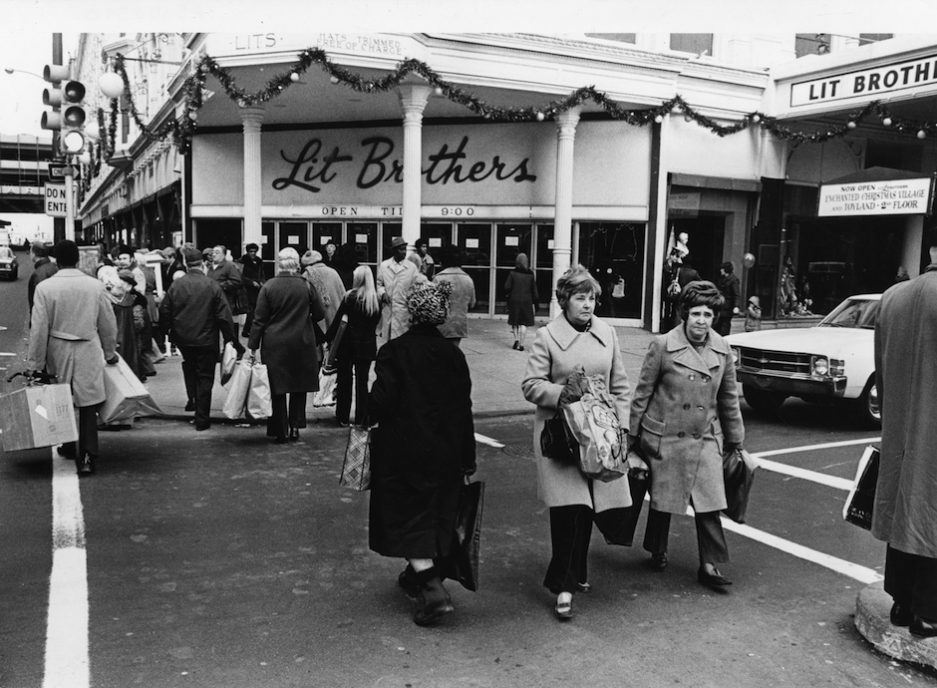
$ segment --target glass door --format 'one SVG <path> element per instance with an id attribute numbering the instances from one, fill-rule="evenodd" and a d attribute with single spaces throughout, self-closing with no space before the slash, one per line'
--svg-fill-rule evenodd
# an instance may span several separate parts
<path id="1" fill-rule="evenodd" d="M 441 250 L 443 246 L 452 244 L 452 237 L 453 231 L 451 223 L 421 223 L 421 238 L 426 240 L 428 244 L 428 253 L 434 262 L 434 270 L 430 272 L 423 271 L 431 280 L 434 272 L 438 272 L 441 269 L 439 263 L 441 254 Z"/>
<path id="2" fill-rule="evenodd" d="M 491 224 L 459 224 L 456 228 L 457 243 L 462 255 L 462 268 L 473 280 L 476 293 L 476 305 L 470 312 L 490 314 L 491 296 Z"/>
<path id="3" fill-rule="evenodd" d="M 297 250 L 301 256 L 309 248 L 308 224 L 306 221 L 294 222 L 286 222 L 282 221 L 278 223 L 278 234 L 277 251 L 281 250 L 289 246 Z"/>
<path id="4" fill-rule="evenodd" d="M 553 290 L 553 264 L 554 228 L 553 224 L 537 224 L 536 229 L 536 247 L 534 263 L 531 267 L 534 269 L 539 298 L 536 310 L 536 315 L 543 316 L 548 316 Z"/>
<path id="5" fill-rule="evenodd" d="M 346 242 L 354 244 L 359 265 L 368 265 L 375 269 L 378 262 L 377 243 L 378 227 L 377 222 L 351 222 L 346 224 Z"/>
<path id="6" fill-rule="evenodd" d="M 507 313 L 504 287 L 508 274 L 515 268 L 517 256 L 522 253 L 528 257 L 528 267 L 535 268 L 531 262 L 532 230 L 532 224 L 499 224 L 496 229 L 495 282 L 494 287 L 496 296 L 495 301 L 495 313 Z M 542 294 L 539 300 L 543 300 Z"/>
<path id="7" fill-rule="evenodd" d="M 602 288 L 602 295 L 595 311 L 598 316 L 641 319 L 644 272 L 645 225 L 629 223 L 584 223 L 579 225 L 579 262 L 586 267 L 597 280 Z"/>
<path id="8" fill-rule="evenodd" d="M 325 255 L 325 248 L 326 244 L 331 243 L 337 246 L 342 244 L 343 240 L 343 227 L 341 222 L 312 222 L 312 242 L 309 247 L 319 251 Z"/>

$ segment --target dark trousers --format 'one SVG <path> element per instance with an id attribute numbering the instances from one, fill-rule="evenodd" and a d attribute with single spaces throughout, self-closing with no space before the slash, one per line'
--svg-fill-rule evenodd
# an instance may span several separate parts
<path id="1" fill-rule="evenodd" d="M 188 400 L 194 401 L 195 409 L 195 428 L 205 428 L 210 426 L 210 411 L 215 369 L 218 359 L 218 348 L 213 346 L 179 346 L 183 359 L 182 366 L 186 392 Z"/>
<path id="2" fill-rule="evenodd" d="M 729 558 L 726 540 L 719 513 L 716 511 L 703 513 L 696 512 L 694 517 L 697 535 L 700 564 L 709 563 L 714 564 L 728 562 Z M 668 549 L 671 514 L 650 509 L 648 515 L 643 546 L 645 550 L 654 554 L 666 553 Z"/>
<path id="3" fill-rule="evenodd" d="M 884 589 L 898 603 L 911 610 L 913 614 L 931 622 L 937 622 L 937 559 L 923 556 L 905 553 L 888 546 L 886 550 L 886 556 L 884 576 Z"/>
<path id="4" fill-rule="evenodd" d="M 244 325 L 242 331 L 242 336 L 248 337 L 252 326 L 256 304 L 259 292 L 259 289 L 251 286 L 247 286 L 246 291 L 248 299 L 246 315 Z"/>
<path id="5" fill-rule="evenodd" d="M 587 559 L 593 524 L 593 512 L 590 507 L 583 505 L 571 505 L 549 508 L 552 551 L 552 555 L 543 584 L 554 594 L 576 591 L 577 584 L 587 582 Z"/>
<path id="6" fill-rule="evenodd" d="M 350 414 L 352 399 L 352 378 L 354 378 L 355 425 L 363 425 L 367 424 L 368 398 L 368 384 L 371 365 L 371 360 L 348 360 L 346 356 L 339 359 L 336 382 L 336 403 L 335 416 L 341 422 L 346 423 L 350 422 Z"/>
<path id="7" fill-rule="evenodd" d="M 267 423 L 267 436 L 283 438 L 287 436 L 288 429 L 306 428 L 306 409 L 307 393 L 303 392 L 287 394 L 272 394 L 271 399 L 273 412 Z"/>
<path id="8" fill-rule="evenodd" d="M 63 443 L 63 450 L 80 458 L 86 455 L 93 459 L 99 457 L 98 430 L 98 410 L 103 406 L 103 402 L 98 404 L 78 408 L 79 415 L 78 420 L 78 442 Z"/>

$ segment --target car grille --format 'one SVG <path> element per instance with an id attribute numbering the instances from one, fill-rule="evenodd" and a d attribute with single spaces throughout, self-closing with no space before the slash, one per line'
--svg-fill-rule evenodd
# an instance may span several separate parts
<path id="1" fill-rule="evenodd" d="M 740 356 L 739 365 L 751 371 L 777 372 L 810 375 L 811 371 L 811 354 L 763 350 L 744 347 L 740 347 Z"/>

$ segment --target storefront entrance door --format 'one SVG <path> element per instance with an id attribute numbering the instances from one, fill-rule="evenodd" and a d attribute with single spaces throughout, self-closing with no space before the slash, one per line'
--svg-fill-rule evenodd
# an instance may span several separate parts
<path id="1" fill-rule="evenodd" d="M 491 303 L 491 224 L 458 224 L 457 229 L 457 244 L 462 253 L 463 269 L 473 279 L 476 295 L 476 305 L 470 312 L 477 313 L 489 313 L 489 307 Z"/>

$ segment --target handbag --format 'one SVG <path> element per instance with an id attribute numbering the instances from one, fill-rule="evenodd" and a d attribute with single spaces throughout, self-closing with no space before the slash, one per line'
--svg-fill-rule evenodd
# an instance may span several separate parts
<path id="1" fill-rule="evenodd" d="M 727 506 L 722 512 L 735 522 L 744 523 L 751 489 L 757 464 L 747 451 L 743 449 L 735 449 L 723 455 L 723 473 Z"/>
<path id="2" fill-rule="evenodd" d="M 371 442 L 371 430 L 367 427 L 352 425 L 349 429 L 348 441 L 346 447 L 339 484 L 358 491 L 368 490 L 370 486 L 371 471 L 370 466 Z"/>
<path id="3" fill-rule="evenodd" d="M 630 507 L 615 508 L 593 514 L 595 524 L 608 545 L 632 546 L 637 525 L 649 487 L 649 478 L 646 471 L 640 472 L 629 470 L 627 478 L 632 502 Z"/>
<path id="4" fill-rule="evenodd" d="M 261 363 L 251 363 L 250 378 L 246 406 L 246 413 L 249 418 L 256 419 L 270 418 L 273 414 L 272 397 L 266 365 Z"/>
<path id="5" fill-rule="evenodd" d="M 554 416 L 545 420 L 540 437 L 540 444 L 541 452 L 544 456 L 555 460 L 564 465 L 577 465 L 580 459 L 579 454 L 579 446 L 568 425 L 561 410 L 557 410 Z"/>
<path id="6" fill-rule="evenodd" d="M 844 504 L 843 517 L 846 521 L 865 529 L 871 529 L 874 502 L 879 469 L 880 451 L 878 447 L 869 444 L 864 450 L 858 464 L 855 480 Z"/>
<path id="7" fill-rule="evenodd" d="M 442 576 L 457 581 L 468 590 L 477 592 L 479 579 L 480 544 L 485 485 L 484 481 L 471 481 L 467 479 L 460 489 L 459 504 L 450 551 L 438 564 Z"/>

